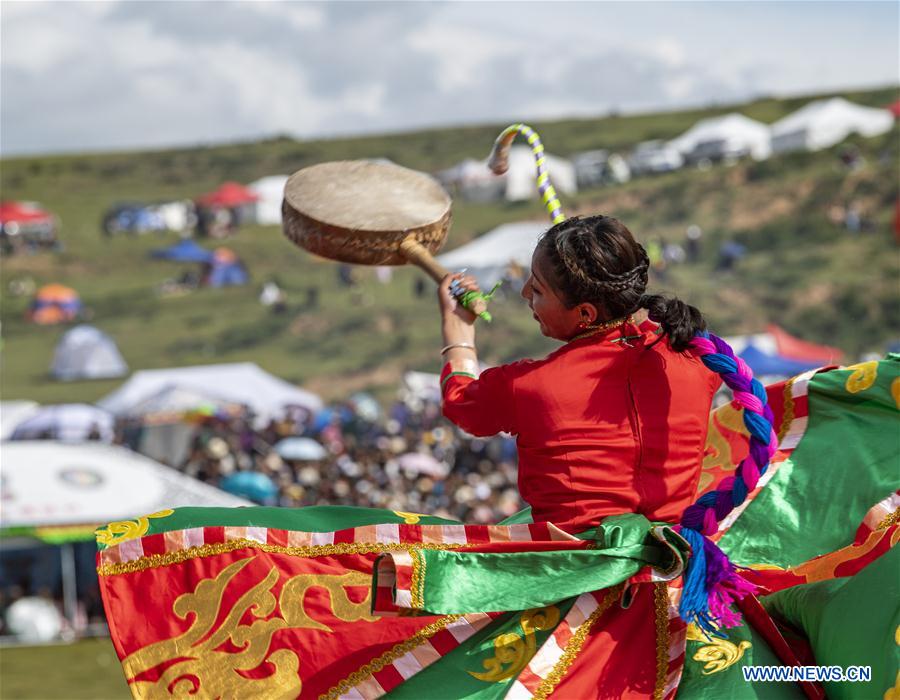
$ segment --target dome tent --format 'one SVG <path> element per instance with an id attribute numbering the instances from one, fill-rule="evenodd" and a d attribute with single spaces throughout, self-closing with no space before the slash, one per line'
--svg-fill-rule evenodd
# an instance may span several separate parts
<path id="1" fill-rule="evenodd" d="M 245 266 L 233 251 L 227 248 L 220 247 L 215 250 L 210 261 L 206 265 L 207 269 L 203 279 L 205 285 L 215 288 L 227 286 L 235 286 L 247 284 L 249 280 L 249 275 Z"/>
<path id="2" fill-rule="evenodd" d="M 153 258 L 178 262 L 208 262 L 213 258 L 213 253 L 199 245 L 192 239 L 184 239 L 179 242 L 166 248 L 154 250 L 150 254 Z"/>
<path id="3" fill-rule="evenodd" d="M 56 346 L 50 372 L 54 378 L 65 381 L 89 379 L 113 378 L 123 376 L 128 373 L 128 367 L 112 338 L 93 326 L 82 324 L 66 332 Z"/>
<path id="4" fill-rule="evenodd" d="M 42 325 L 50 325 L 75 320 L 83 310 L 83 306 L 79 296 L 74 290 L 59 284 L 48 284 L 37 290 L 28 315 L 29 319 L 33 322 Z"/>

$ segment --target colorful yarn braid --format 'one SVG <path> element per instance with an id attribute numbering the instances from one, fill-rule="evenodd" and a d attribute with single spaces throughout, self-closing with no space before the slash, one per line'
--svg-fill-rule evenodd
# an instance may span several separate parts
<path id="1" fill-rule="evenodd" d="M 531 146 L 536 165 L 538 190 L 553 224 L 557 224 L 565 220 L 558 197 L 549 177 L 549 172 L 546 167 L 546 159 L 543 145 L 538 134 L 529 126 L 518 122 L 508 127 L 497 137 L 488 161 L 489 168 L 496 174 L 504 174 L 508 169 L 508 155 L 510 146 L 518 133 L 524 135 Z"/>
<path id="2" fill-rule="evenodd" d="M 772 425 L 774 418 L 763 387 L 743 360 L 735 355 L 731 347 L 719 337 L 702 331 L 691 341 L 690 352 L 701 359 L 707 368 L 719 374 L 733 393 L 735 400 L 744 408 L 743 419 L 750 435 L 749 455 L 739 464 L 734 477 L 725 477 L 715 490 L 705 494 L 685 510 L 678 530 L 691 546 L 692 552 L 684 578 L 684 586 L 679 612 L 684 620 L 695 623 L 708 634 L 714 634 L 718 627 L 732 627 L 740 624 L 740 616 L 731 609 L 732 604 L 755 591 L 755 587 L 743 578 L 721 549 L 707 537 L 718 531 L 718 523 L 746 499 L 748 494 L 756 487 L 778 445 L 777 436 Z"/>
<path id="3" fill-rule="evenodd" d="M 724 382 L 733 392 L 735 400 L 744 408 L 743 418 L 750 435 L 750 449 L 748 455 L 737 468 L 735 476 L 724 478 L 715 490 L 701 496 L 696 503 L 687 508 L 677 529 L 690 545 L 692 550 L 685 573 L 679 613 L 684 621 L 696 623 L 708 635 L 717 634 L 718 628 L 740 625 L 740 617 L 732 608 L 733 604 L 755 591 L 755 586 L 744 579 L 722 550 L 707 537 L 717 531 L 719 522 L 746 499 L 768 467 L 769 462 L 777 447 L 777 437 L 772 426 L 774 418 L 763 387 L 743 360 L 735 355 L 731 347 L 719 337 L 706 332 L 699 332 L 692 341 L 690 351 L 702 361 L 706 367 L 722 376 Z M 507 171 L 509 149 L 518 132 L 526 136 L 536 161 L 538 189 L 554 225 L 565 220 L 559 200 L 549 179 L 543 145 L 537 133 L 527 125 L 519 123 L 507 127 L 496 139 L 488 164 L 493 173 L 501 174 Z"/>

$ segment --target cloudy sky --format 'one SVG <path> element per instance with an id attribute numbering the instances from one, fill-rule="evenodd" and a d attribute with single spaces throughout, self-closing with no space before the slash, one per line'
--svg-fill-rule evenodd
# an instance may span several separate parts
<path id="1" fill-rule="evenodd" d="M 662 109 L 736 101 L 767 94 L 785 95 L 851 87 L 881 86 L 900 83 L 900 5 L 895 2 L 335 2 L 48 2 L 1 0 L 0 5 L 0 153 L 4 155 L 216 143 L 284 134 L 307 137 L 392 131 L 431 126 Z"/>

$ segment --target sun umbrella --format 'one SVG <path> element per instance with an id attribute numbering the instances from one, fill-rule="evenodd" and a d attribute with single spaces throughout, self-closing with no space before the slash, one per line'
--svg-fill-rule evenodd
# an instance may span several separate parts
<path id="1" fill-rule="evenodd" d="M 449 467 L 432 456 L 424 453 L 416 452 L 411 452 L 402 455 L 396 460 L 402 469 L 419 474 L 425 474 L 437 478 L 445 478 L 449 471 Z"/>
<path id="2" fill-rule="evenodd" d="M 264 505 L 272 505 L 279 490 L 274 482 L 267 476 L 259 472 L 242 471 L 233 473 L 222 480 L 219 488 L 229 493 L 249 499 Z"/>
<path id="3" fill-rule="evenodd" d="M 286 438 L 277 443 L 274 448 L 277 454 L 284 459 L 302 461 L 313 461 L 322 459 L 326 457 L 327 452 L 323 446 L 311 438 L 303 437 Z"/>
<path id="4" fill-rule="evenodd" d="M 14 428 L 10 440 L 54 439 L 64 441 L 81 441 L 89 439 L 98 439 L 104 442 L 112 442 L 114 427 L 114 418 L 109 412 L 88 404 L 60 404 L 41 407 Z"/>

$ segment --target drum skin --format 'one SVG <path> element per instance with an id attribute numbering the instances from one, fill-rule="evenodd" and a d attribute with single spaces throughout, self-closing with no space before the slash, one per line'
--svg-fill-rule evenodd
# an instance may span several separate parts
<path id="1" fill-rule="evenodd" d="M 438 182 L 426 174 L 393 164 L 367 161 L 336 161 L 310 166 L 294 173 L 287 181 L 282 209 L 284 234 L 295 244 L 319 256 L 347 263 L 370 265 L 402 265 L 409 261 L 400 251 L 400 243 L 410 235 L 432 254 L 437 253 L 445 242 L 451 219 L 451 200 Z"/>

